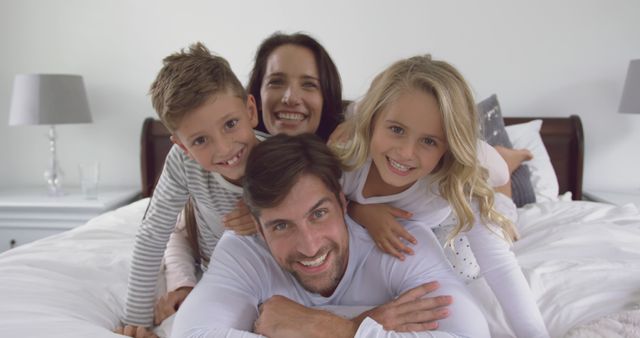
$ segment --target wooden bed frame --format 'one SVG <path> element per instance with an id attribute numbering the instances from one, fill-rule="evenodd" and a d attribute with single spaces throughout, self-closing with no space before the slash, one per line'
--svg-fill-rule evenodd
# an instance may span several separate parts
<path id="1" fill-rule="evenodd" d="M 543 123 L 540 133 L 548 152 L 559 182 L 560 194 L 571 190 L 574 201 L 582 199 L 582 189 L 584 150 L 583 128 L 579 116 L 573 115 L 566 118 L 510 117 L 504 118 L 506 125 L 522 123 L 535 119 L 542 119 Z M 141 142 L 141 157 L 142 197 L 150 197 L 161 172 L 165 158 L 173 143 L 169 140 L 170 133 L 158 119 L 148 118 L 143 122 Z"/>

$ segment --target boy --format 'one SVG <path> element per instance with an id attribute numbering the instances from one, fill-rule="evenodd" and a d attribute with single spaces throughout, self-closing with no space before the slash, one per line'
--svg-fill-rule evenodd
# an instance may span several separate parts
<path id="1" fill-rule="evenodd" d="M 198 226 L 198 240 L 204 255 L 208 257 L 223 232 L 222 217 L 234 209 L 242 194 L 241 182 L 249 152 L 259 141 L 252 129 L 258 124 L 257 111 L 254 97 L 248 95 L 224 58 L 214 55 L 201 43 L 195 43 L 187 49 L 164 58 L 164 65 L 150 89 L 153 105 L 162 122 L 172 134 L 171 141 L 175 144 L 170 151 L 144 219 L 138 231 L 133 254 L 126 305 L 125 324 L 129 325 L 116 331 L 129 335 L 141 336 L 153 322 L 153 308 L 157 281 L 165 248 L 176 223 L 177 218 L 189 197 L 193 200 Z"/>

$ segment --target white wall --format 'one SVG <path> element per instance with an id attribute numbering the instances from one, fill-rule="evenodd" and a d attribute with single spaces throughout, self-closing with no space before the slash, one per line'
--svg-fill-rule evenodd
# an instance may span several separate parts
<path id="1" fill-rule="evenodd" d="M 451 1 L 244 1 L 58 0 L 0 0 L 0 143 L 4 145 L 0 151 L 0 187 L 41 184 L 48 153 L 45 126 L 8 127 L 7 123 L 13 77 L 18 73 L 76 73 L 84 76 L 94 119 L 94 124 L 59 126 L 59 157 L 69 185 L 78 184 L 77 163 L 84 160 L 98 160 L 102 164 L 104 184 L 139 185 L 139 140 L 142 119 L 154 115 L 147 92 L 164 56 L 199 39 L 228 59 L 242 81 L 246 81 L 255 49 L 261 40 L 276 30 L 309 32 L 324 44 L 336 62 L 343 78 L 345 98 L 354 98 L 362 94 L 375 74 L 396 59 L 418 53 L 431 53 L 434 57 L 446 59 L 458 67 L 472 84 L 478 99 L 497 92 L 506 116 L 555 116 L 580 115 L 584 124 L 586 139 L 585 187 L 611 188 L 640 187 L 640 157 L 636 148 L 640 143 L 640 115 L 617 114 L 617 110 L 629 59 L 640 58 L 640 1 L 622 1 Z"/>

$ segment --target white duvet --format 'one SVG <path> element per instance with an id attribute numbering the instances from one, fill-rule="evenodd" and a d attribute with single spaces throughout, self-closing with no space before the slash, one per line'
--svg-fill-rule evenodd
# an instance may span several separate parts
<path id="1" fill-rule="evenodd" d="M 596 203 L 575 201 L 538 203 L 519 209 L 519 223 L 522 239 L 515 244 L 515 251 L 540 307 L 542 314 L 553 337 L 571 336 L 584 337 L 595 331 L 595 327 L 607 324 L 607 329 L 621 337 L 638 332 L 637 322 L 615 319 L 637 316 L 640 302 L 640 213 L 631 205 L 619 207 Z M 94 218 L 84 226 L 0 254 L 0 337 L 118 337 L 110 331 L 118 324 L 123 312 L 130 257 L 136 230 L 146 207 L 147 200 L 141 200 L 119 209 Z M 470 286 L 480 300 L 489 320 L 494 338 L 511 336 L 497 303 L 483 280 L 479 279 Z M 617 331 L 617 326 L 627 326 Z"/>

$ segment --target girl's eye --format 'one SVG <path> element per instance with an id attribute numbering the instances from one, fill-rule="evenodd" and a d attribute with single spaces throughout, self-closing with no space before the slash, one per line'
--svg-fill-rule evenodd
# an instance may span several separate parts
<path id="1" fill-rule="evenodd" d="M 320 209 L 313 211 L 312 215 L 314 219 L 319 219 L 326 215 L 328 211 L 325 209 Z"/>
<path id="2" fill-rule="evenodd" d="M 201 145 L 205 143 L 206 139 L 204 136 L 200 136 L 200 137 L 195 138 L 192 143 L 192 145 L 197 146 L 197 145 Z"/>
<path id="3" fill-rule="evenodd" d="M 401 135 L 404 134 L 404 129 L 400 127 L 396 126 L 391 126 L 389 129 L 395 134 Z"/>
<path id="4" fill-rule="evenodd" d="M 422 140 L 423 144 L 424 144 L 432 146 L 436 146 L 437 144 L 435 140 L 431 138 L 425 138 Z"/>
<path id="5" fill-rule="evenodd" d="M 233 119 L 225 122 L 225 128 L 230 129 L 231 129 L 237 126 L 238 122 L 239 122 L 238 119 Z"/>

